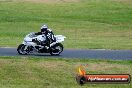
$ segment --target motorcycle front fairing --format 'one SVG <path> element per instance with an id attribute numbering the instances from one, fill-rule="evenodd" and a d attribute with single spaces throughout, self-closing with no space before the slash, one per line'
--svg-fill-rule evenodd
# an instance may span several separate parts
<path id="1" fill-rule="evenodd" d="M 32 50 L 37 51 L 39 50 L 35 47 L 39 47 L 40 49 L 43 48 L 41 45 L 36 45 L 38 44 L 32 41 L 33 39 L 37 39 L 39 41 L 43 41 L 44 38 L 42 38 L 42 35 L 36 36 L 34 32 L 27 34 L 25 38 L 24 39 L 23 43 L 21 43 L 25 45 L 25 49 L 23 50 L 25 50 L 29 47 L 35 48 Z"/>
<path id="2" fill-rule="evenodd" d="M 27 35 L 26 36 L 24 39 L 23 43 L 24 45 L 28 45 L 31 46 L 29 45 L 36 46 L 37 46 L 37 44 L 31 41 L 34 39 L 36 39 L 41 42 L 46 40 L 46 39 L 45 35 L 38 35 L 37 37 L 33 31 L 32 33 L 30 33 Z"/>
<path id="3" fill-rule="evenodd" d="M 24 40 L 22 44 L 29 46 L 36 46 L 37 44 L 33 42 L 32 41 L 33 38 L 32 38 L 28 36 L 27 35 L 24 39 Z"/>

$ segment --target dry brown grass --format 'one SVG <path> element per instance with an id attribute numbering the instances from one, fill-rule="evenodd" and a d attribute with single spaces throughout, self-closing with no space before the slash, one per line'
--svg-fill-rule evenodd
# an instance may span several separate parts
<path id="1" fill-rule="evenodd" d="M 91 71 L 94 71 L 92 72 L 96 71 L 100 73 L 113 74 L 122 74 L 120 73 L 125 74 L 125 73 L 129 74 L 127 73 L 131 74 L 132 71 L 131 70 L 130 66 L 122 64 L 112 64 L 105 62 L 101 62 L 99 63 L 95 64 L 97 63 L 90 63 L 88 68 L 90 72 Z"/>
<path id="2" fill-rule="evenodd" d="M 132 0 L 112 0 L 112 1 L 124 3 L 128 4 L 132 4 Z"/>
<path id="3" fill-rule="evenodd" d="M 24 70 L 25 73 L 30 73 L 30 72 L 29 68 L 30 70 L 33 66 L 33 68 L 48 69 L 52 71 L 66 71 L 67 73 L 66 68 L 69 71 L 71 71 L 71 73 L 74 73 L 77 69 L 78 66 L 83 65 L 84 65 L 85 69 L 86 67 L 87 72 L 95 72 L 110 73 L 130 73 L 131 75 L 132 70 L 131 70 L 129 65 L 123 64 L 113 64 L 106 62 L 91 63 L 91 62 L 84 63 L 80 62 L 75 62 L 69 63 L 65 61 L 56 60 L 46 61 L 42 60 L 38 61 L 34 61 L 26 59 L 21 59 L 17 60 L 13 59 L 0 59 L 0 67 L 2 71 L 2 68 L 6 67 L 10 66 L 8 67 L 13 66 L 14 68 L 14 66 L 22 70 Z M 26 71 L 28 72 L 25 72 Z"/>
<path id="4" fill-rule="evenodd" d="M 20 2 L 29 2 L 42 3 L 62 3 L 67 2 L 65 3 L 70 2 L 79 2 L 83 0 L 0 0 L 1 1 L 10 1 L 8 2 L 13 1 L 17 2 L 15 1 Z M 132 4 L 132 0 L 109 0 L 111 1 L 124 3 L 128 4 Z M 97 0 L 100 1 L 102 0 Z"/>
<path id="5" fill-rule="evenodd" d="M 79 2 L 81 0 L 13 0 L 15 1 L 28 2 L 43 3 L 58 3 L 71 2 Z"/>
<path id="6" fill-rule="evenodd" d="M 49 86 L 48 88 L 57 88 L 61 85 L 65 87 L 62 88 L 67 88 L 67 84 L 73 83 L 69 86 L 74 86 L 71 88 L 77 88 L 79 87 L 74 85 L 77 85 L 75 79 L 76 74 L 78 74 L 77 72 L 77 68 L 81 65 L 83 65 L 85 68 L 87 72 L 87 74 L 94 74 L 92 73 L 99 74 L 132 74 L 131 65 L 131 64 L 124 63 L 122 60 L 120 64 L 118 61 L 112 62 L 107 61 L 103 60 L 95 61 L 97 60 L 92 61 L 90 60 L 86 60 L 85 62 L 81 60 L 81 61 L 77 59 L 73 60 L 75 59 L 68 60 L 64 59 L 62 60 L 58 59 L 42 58 L 44 59 L 39 58 L 17 57 L 1 57 L 0 60 L 0 86 L 2 85 L 4 87 L 0 87 L 0 88 L 19 88 L 20 83 L 23 87 L 20 88 L 47 88 L 47 86 Z M 17 87 L 12 87 L 14 85 Z M 41 85 L 43 87 L 38 87 Z M 101 87 L 98 88 L 102 88 L 102 85 Z M 91 87 L 89 88 L 94 88 L 92 87 Z M 121 88 L 125 88 L 125 87 L 123 87 Z M 126 88 L 129 88 L 127 86 Z M 53 86 L 58 86 L 56 87 Z"/>

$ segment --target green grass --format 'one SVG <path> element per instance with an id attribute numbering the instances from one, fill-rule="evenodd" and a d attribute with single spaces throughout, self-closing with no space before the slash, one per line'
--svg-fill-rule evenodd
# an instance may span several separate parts
<path id="1" fill-rule="evenodd" d="M 31 2 L 21 2 L 10 0 L 6 0 L 4 1 L 0 1 L 0 45 L 1 47 L 10 46 L 16 47 L 17 46 L 21 43 L 23 39 L 26 34 L 33 31 L 35 32 L 39 31 L 40 26 L 45 23 L 49 25 L 49 26 L 55 33 L 56 34 L 62 34 L 66 36 L 67 38 L 64 44 L 65 48 L 71 48 L 92 49 L 98 49 L 102 48 L 109 49 L 132 49 L 132 14 L 132 1 L 130 0 L 82 0 L 78 0 L 78 2 L 64 2 L 60 1 L 59 3 L 55 3 L 49 2 L 51 3 Z"/>
<path id="2" fill-rule="evenodd" d="M 83 59 L 57 59 L 59 58 L 54 59 L 48 58 L 28 57 L 0 57 L 0 88 L 130 88 L 132 87 L 132 83 L 128 84 L 87 84 L 83 86 L 78 85 L 75 79 L 75 77 L 77 73 L 77 67 L 81 65 L 83 65 L 84 66 L 87 73 L 90 74 L 128 74 L 132 75 L 132 71 L 131 67 L 132 65 L 132 61 L 112 60 L 103 60 Z"/>

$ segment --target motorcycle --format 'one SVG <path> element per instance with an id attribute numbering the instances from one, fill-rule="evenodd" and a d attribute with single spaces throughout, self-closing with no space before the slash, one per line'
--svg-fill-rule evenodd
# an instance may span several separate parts
<path id="1" fill-rule="evenodd" d="M 43 46 L 40 44 L 42 41 L 46 41 L 46 37 L 43 33 L 43 35 L 35 35 L 35 33 L 33 32 L 28 34 L 27 34 L 25 38 L 24 39 L 23 43 L 18 46 L 17 50 L 20 55 L 25 55 L 30 54 L 35 52 L 40 53 L 50 53 L 52 55 L 60 55 L 60 54 L 63 50 L 64 46 L 63 48 L 63 45 L 60 43 L 63 42 L 66 37 L 62 35 L 55 35 L 54 37 L 56 38 L 56 42 L 54 42 L 50 44 L 48 45 L 50 46 Z"/>

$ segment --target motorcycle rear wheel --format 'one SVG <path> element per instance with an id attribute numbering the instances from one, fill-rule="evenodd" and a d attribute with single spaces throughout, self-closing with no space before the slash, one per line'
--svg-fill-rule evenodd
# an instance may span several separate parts
<path id="1" fill-rule="evenodd" d="M 63 50 L 64 47 L 63 46 L 61 43 L 58 43 L 53 46 L 51 48 L 50 54 L 53 55 L 60 55 L 60 54 Z"/>

